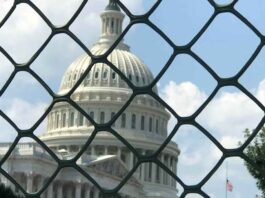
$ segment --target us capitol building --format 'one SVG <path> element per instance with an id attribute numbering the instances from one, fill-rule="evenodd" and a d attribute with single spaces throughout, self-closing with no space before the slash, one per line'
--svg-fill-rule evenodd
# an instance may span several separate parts
<path id="1" fill-rule="evenodd" d="M 141 154 L 153 153 L 167 137 L 167 126 L 170 116 L 163 106 L 150 96 L 142 95 L 136 97 L 129 106 L 121 115 L 112 126 L 124 138 Z M 129 98 L 132 92 L 127 85 L 107 64 L 97 63 L 92 68 L 82 83 L 76 90 L 72 96 L 73 100 L 88 113 L 96 123 L 107 123 Z M 99 132 L 88 148 L 76 163 L 104 188 L 115 188 L 133 167 L 137 160 L 132 152 L 109 132 Z M 66 102 L 61 102 L 56 104 L 48 115 L 47 122 L 47 131 L 38 137 L 62 159 L 70 159 L 81 149 L 94 129 L 93 125 L 79 112 Z M 2 167 L 28 192 L 36 192 L 41 189 L 48 177 L 52 175 L 58 165 L 40 145 L 33 143 L 19 143 Z M 177 192 L 176 181 L 154 163 L 145 163 L 140 165 L 128 182 L 122 187 L 118 194 L 125 198 L 177 198 Z M 42 195 L 43 198 L 99 198 L 103 197 L 96 187 L 73 168 L 63 168 Z M 136 56 L 130 52 L 128 45 L 121 41 L 108 58 L 135 86 L 147 86 L 153 79 L 152 74 L 146 65 Z M 102 24 L 102 31 L 98 42 L 92 47 L 91 52 L 96 55 L 100 55 L 107 51 L 122 32 L 122 23 L 125 15 L 120 10 L 117 4 L 110 0 L 110 2 L 101 14 Z M 62 79 L 59 94 L 64 94 L 68 92 L 87 68 L 91 61 L 89 55 L 85 54 L 75 60 L 67 69 Z M 170 142 L 158 158 L 175 173 L 180 152 L 176 143 Z M 0 143 L 0 156 L 4 155 L 9 147 L 10 143 Z M 10 181 L 1 176 L 1 183 L 11 185 Z M 157 92 L 156 86 L 153 91 Z"/>

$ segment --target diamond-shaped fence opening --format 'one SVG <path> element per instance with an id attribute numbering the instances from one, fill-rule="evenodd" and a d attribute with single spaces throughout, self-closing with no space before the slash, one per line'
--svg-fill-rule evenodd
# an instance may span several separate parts
<path id="1" fill-rule="evenodd" d="M 220 192 L 220 180 L 224 187 L 234 184 L 233 174 L 238 177 L 238 173 L 231 173 L 231 181 L 221 173 L 227 161 L 235 171 L 238 164 L 233 162 L 234 157 L 241 157 L 240 168 L 245 168 L 245 163 L 249 163 L 258 171 L 263 171 L 257 160 L 251 158 L 246 152 L 255 141 L 255 136 L 264 124 L 263 81 L 259 83 L 248 80 L 255 77 L 258 68 L 257 64 L 263 63 L 261 50 L 264 45 L 263 22 L 258 22 L 257 10 L 264 8 L 255 1 L 253 7 L 246 1 L 211 0 L 205 1 L 176 1 L 177 6 L 171 6 L 172 1 L 136 1 L 110 0 L 109 2 L 80 0 L 66 3 L 49 1 L 45 3 L 38 1 L 6 1 L 0 5 L 0 38 L 1 64 L 0 87 L 1 104 L 0 115 L 4 122 L 8 122 L 10 126 L 1 125 L 1 130 L 8 130 L 6 137 L 12 143 L 1 143 L 1 182 L 26 197 L 30 196 L 62 197 L 62 193 L 67 191 L 67 197 L 146 197 L 150 196 L 179 197 L 213 197 Z M 189 81 L 197 82 L 196 75 L 207 79 L 206 92 L 207 97 L 187 114 L 182 114 L 170 104 L 167 97 L 159 96 L 156 92 L 172 78 L 179 83 L 187 78 L 180 72 L 180 77 L 171 70 L 180 54 L 187 54 L 197 61 L 199 70 L 187 67 L 185 76 L 190 76 Z M 177 144 L 181 137 L 189 134 L 181 131 L 183 125 L 191 125 L 196 140 L 190 147 L 195 146 L 201 140 L 207 138 L 222 152 L 221 158 L 212 169 L 204 166 L 204 178 L 197 184 L 193 185 L 184 183 L 177 170 L 179 155 L 185 155 L 184 148 L 178 148 Z M 59 94 L 55 94 L 58 88 L 57 67 L 63 67 L 66 62 L 59 62 L 60 58 L 70 60 L 81 49 L 86 52 L 86 56 L 74 70 L 80 73 L 65 74 Z M 136 52 L 155 74 L 154 82 L 151 74 L 148 79 L 141 79 L 140 73 L 146 75 L 144 63 L 126 55 L 129 51 L 126 41 L 132 46 L 131 50 Z M 40 121 L 56 127 L 50 130 L 48 143 L 41 134 L 43 129 Z M 67 34 L 74 41 L 68 46 L 63 42 L 53 43 L 58 38 L 57 34 Z M 133 159 L 133 164 L 123 179 L 116 178 L 120 171 L 126 170 L 127 159 Z M 89 52 L 88 48 L 99 34 L 100 30 L 97 15 L 101 10 L 102 24 L 99 40 Z M 109 146 L 111 140 L 100 142 L 96 138 L 105 133 L 112 135 L 116 142 Z M 68 104 L 73 113 L 64 114 L 55 110 Z M 53 107 L 47 99 L 45 108 L 42 102 L 36 103 L 39 97 L 43 99 L 45 95 L 52 99 Z M 68 140 L 68 147 L 62 147 L 62 140 L 55 137 L 59 133 Z M 102 151 L 102 147 L 111 146 L 93 159 L 92 148 L 97 148 L 95 153 Z M 242 139 L 244 128 L 249 128 L 249 140 Z M 82 134 L 77 142 L 71 135 L 75 132 Z M 77 125 L 64 131 L 63 123 Z M 121 142 L 123 148 L 118 156 L 117 142 Z M 111 191 L 105 177 L 114 181 Z M 151 32 L 138 30 L 136 26 L 146 27 Z M 230 118 L 231 123 L 221 121 L 222 116 Z M 239 116 L 243 116 L 239 128 L 230 128 L 240 122 Z M 105 104 L 110 108 L 105 112 L 100 110 Z M 173 94 L 173 101 L 179 99 L 179 94 Z M 192 101 L 189 96 L 183 96 L 182 100 Z M 60 151 L 60 158 L 50 151 Z M 121 98 L 116 96 L 121 92 L 127 92 Z M 207 149 L 207 144 L 201 144 L 199 148 Z M 232 109 L 232 114 L 224 112 L 228 108 Z M 32 143 L 22 142 L 31 137 Z M 247 180 L 242 187 L 250 187 Z M 118 55 L 117 49 L 123 51 L 123 55 Z M 123 17 L 127 26 L 122 28 Z M 231 87 L 236 88 L 237 92 L 231 92 Z M 26 100 L 17 100 L 18 95 Z M 45 76 L 49 69 L 51 76 Z M 218 131 L 214 125 L 221 125 Z M 154 192 L 155 186 L 161 191 Z M 89 123 L 89 119 L 93 126 L 89 128 Z M 204 138 L 196 136 L 202 133 Z M 72 152 L 75 156 L 68 158 Z M 179 21 L 173 20 L 176 15 Z M 22 74 L 27 78 L 19 78 Z M 46 177 L 40 177 L 44 172 Z M 98 93 L 93 95 L 96 88 Z M 93 82 L 89 80 L 91 74 Z M 31 196 L 27 193 L 36 193 Z M 232 100 L 227 100 L 231 96 Z"/>
<path id="2" fill-rule="evenodd" d="M 163 142 L 167 139 L 170 134 L 174 129 L 177 123 L 177 119 L 170 112 L 165 110 L 165 109 L 156 99 L 149 95 L 138 95 L 134 97 L 130 104 L 123 112 L 120 116 L 115 122 L 112 126 L 116 131 L 119 135 L 126 139 L 127 142 L 131 144 L 135 148 L 139 155 L 150 156 L 157 152 Z M 148 139 L 144 147 L 143 147 L 137 138 L 144 139 Z M 174 155 L 178 155 L 178 150 L 175 146 L 174 150 Z M 171 120 L 168 119 L 171 118 Z"/>
<path id="3" fill-rule="evenodd" d="M 145 24 L 134 24 L 129 30 L 124 37 L 125 43 L 130 47 L 130 51 L 135 54 L 128 52 L 126 57 L 124 61 L 125 61 L 127 65 L 131 64 L 131 69 L 128 71 L 122 71 L 130 77 L 129 81 L 132 81 L 134 85 L 139 87 L 148 85 L 153 83 L 148 81 L 156 76 L 163 68 L 167 63 L 172 55 L 173 51 L 172 47 L 168 44 L 166 40 L 162 38 L 159 34 L 147 25 Z M 148 66 L 152 69 L 152 74 L 149 70 Z M 155 56 L 160 54 L 165 54 L 162 56 Z M 142 64 L 146 65 L 146 67 L 143 67 Z M 118 45 L 115 49 L 118 49 Z M 136 40 L 139 42 L 134 42 Z"/>
<path id="4" fill-rule="evenodd" d="M 116 137 L 109 132 L 105 132 L 99 131 L 96 135 L 84 154 L 83 153 L 76 163 L 93 178 L 102 188 L 109 189 L 113 189 L 117 187 L 126 177 L 129 173 L 135 166 L 137 162 L 137 158 L 135 154 L 126 147 L 122 142 L 118 141 Z M 137 179 L 139 178 L 132 175 L 125 185 L 129 185 L 129 189 L 133 187 L 133 185 L 140 185 L 140 183 Z M 105 143 L 108 142 L 108 145 Z M 100 177 L 97 176 L 100 175 Z"/>
<path id="5" fill-rule="evenodd" d="M 264 116 L 264 112 L 249 98 L 243 93 L 237 89 L 231 87 L 227 87 L 221 89 L 208 105 L 197 118 L 197 121 L 215 137 L 224 147 L 229 148 L 236 148 L 239 146 L 237 142 L 245 140 L 243 131 L 247 128 L 254 129 L 258 126 Z M 234 111 L 230 112 L 231 107 Z"/>
<path id="6" fill-rule="evenodd" d="M 12 56 L 15 61 L 19 63 L 23 63 L 27 62 L 46 40 L 50 36 L 51 30 L 40 16 L 31 7 L 26 4 L 19 4 L 16 8 L 12 14 L 7 20 L 4 26 L 1 27 L 0 32 L 0 45 Z M 30 42 L 30 47 L 28 46 Z"/>
<path id="7" fill-rule="evenodd" d="M 179 159 L 174 158 L 174 155 L 170 155 L 173 159 L 169 159 L 167 163 L 160 161 L 163 163 L 170 169 L 174 160 L 178 160 L 177 167 L 178 172 L 177 173 L 178 177 L 186 184 L 190 185 L 194 185 L 200 182 L 217 163 L 221 159 L 222 153 L 215 144 L 214 144 L 196 128 L 194 126 L 186 125 L 182 125 L 178 130 L 172 140 L 178 143 L 178 147 L 181 149 L 181 153 L 178 158 Z M 172 146 L 168 145 L 165 148 L 164 152 L 172 152 Z"/>
<path id="8" fill-rule="evenodd" d="M 209 96 L 213 91 L 217 84 L 210 74 L 196 61 L 190 56 L 186 54 L 183 54 L 176 56 L 170 67 L 167 70 L 158 82 L 159 84 L 159 94 L 164 101 L 180 116 L 189 116 L 195 113 L 196 110 L 206 101 Z M 204 78 L 203 82 L 200 81 Z"/>
<path id="9" fill-rule="evenodd" d="M 44 3 L 40 0 L 34 0 L 33 2 L 52 23 L 53 25 L 58 26 L 62 26 L 66 24 L 74 14 L 83 1 L 81 0 L 72 0 L 62 3 L 62 1 L 56 1 L 48 0 Z"/>
<path id="10" fill-rule="evenodd" d="M 255 51 L 259 44 L 260 40 L 245 24 L 232 14 L 223 14 L 216 17 L 207 30 L 199 39 L 191 49 L 202 58 L 205 62 L 209 64 L 212 69 L 221 77 L 230 77 L 235 75 L 243 66 L 249 59 L 251 55 Z M 211 54 L 207 53 L 207 52 L 211 51 Z"/>
<path id="11" fill-rule="evenodd" d="M 181 1 L 169 0 L 167 1 L 162 1 L 158 8 L 153 13 L 150 18 L 153 23 L 157 26 L 177 45 L 184 45 L 190 42 L 193 38 L 203 26 L 209 19 L 213 13 L 214 9 L 210 6 L 209 2 L 205 1 L 189 0 L 191 1 Z M 173 7 L 174 7 L 175 12 L 170 12 L 166 11 Z M 192 15 L 189 13 L 193 13 Z"/>
<path id="12" fill-rule="evenodd" d="M 76 156 L 83 148 L 87 141 L 89 141 L 93 133 L 95 128 L 93 124 L 95 119 L 91 112 L 93 112 L 93 110 L 82 104 L 80 104 L 81 112 L 69 103 L 65 102 L 56 102 L 46 117 L 44 121 L 46 125 L 44 129 L 42 125 L 34 131 L 34 134 L 38 136 L 43 143 L 47 145 L 57 156 L 60 160 L 70 160 L 76 157 Z M 63 145 L 59 142 L 65 142 Z M 89 115 L 89 119 L 85 117 Z"/>
<path id="13" fill-rule="evenodd" d="M 81 73 L 78 73 L 78 71 L 73 71 L 75 70 L 74 66 L 77 65 L 77 61 L 87 65 L 88 67 L 89 62 L 83 63 L 78 56 L 85 53 L 81 47 L 72 39 L 67 35 L 63 34 L 59 34 L 54 36 L 42 52 L 38 57 L 31 65 L 31 69 L 36 72 L 55 93 L 59 90 L 59 94 L 66 94 L 67 92 L 61 90 L 67 86 L 69 91 L 75 84 L 81 76 Z M 72 63 L 73 63 L 73 67 L 66 68 Z M 85 56 L 89 58 L 88 54 Z"/>

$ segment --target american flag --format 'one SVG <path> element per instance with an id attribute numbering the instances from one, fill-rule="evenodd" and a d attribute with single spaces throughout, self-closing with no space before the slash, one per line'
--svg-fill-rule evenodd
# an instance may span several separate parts
<path id="1" fill-rule="evenodd" d="M 226 187 L 227 191 L 228 191 L 232 192 L 233 188 L 233 186 L 231 182 L 227 179 L 226 183 Z"/>

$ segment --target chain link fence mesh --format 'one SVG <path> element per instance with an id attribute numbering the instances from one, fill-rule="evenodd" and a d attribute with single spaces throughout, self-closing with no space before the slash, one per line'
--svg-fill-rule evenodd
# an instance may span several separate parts
<path id="1" fill-rule="evenodd" d="M 250 66 L 261 50 L 265 43 L 265 37 L 255 26 L 237 11 L 233 8 L 238 1 L 236 0 L 229 4 L 225 5 L 220 5 L 212 0 L 208 0 L 214 11 L 210 18 L 189 43 L 183 46 L 178 46 L 160 29 L 154 23 L 149 20 L 150 15 L 158 8 L 162 0 L 158 0 L 146 14 L 142 15 L 134 15 L 130 11 L 124 4 L 117 0 L 118 4 L 123 11 L 130 19 L 129 23 L 120 36 L 105 54 L 98 56 L 93 55 L 89 50 L 78 38 L 74 33 L 69 30 L 70 24 L 71 26 L 89 0 L 84 0 L 71 18 L 64 26 L 58 27 L 54 26 L 41 10 L 35 5 L 33 1 L 25 0 L 15 0 L 13 5 L 0 24 L 0 29 L 4 26 L 6 22 L 15 10 L 17 5 L 22 4 L 26 4 L 36 11 L 48 26 L 51 30 L 51 34 L 27 63 L 21 65 L 15 62 L 12 57 L 4 48 L 0 47 L 0 50 L 5 56 L 14 66 L 14 70 L 0 91 L 1 97 L 7 89 L 17 73 L 23 71 L 28 73 L 36 79 L 53 99 L 52 102 L 37 122 L 29 130 L 22 130 L 0 109 L 0 114 L 17 132 L 17 136 L 4 157 L 0 160 L 0 172 L 9 180 L 27 197 L 39 197 L 54 179 L 62 168 L 71 167 L 75 169 L 84 176 L 99 189 L 104 197 L 119 197 L 118 192 L 126 183 L 142 163 L 149 162 L 155 163 L 165 171 L 181 185 L 184 190 L 180 197 L 184 197 L 188 194 L 193 193 L 197 193 L 204 197 L 210 197 L 202 190 L 202 186 L 206 183 L 222 164 L 226 158 L 233 157 L 240 157 L 259 171 L 259 166 L 245 155 L 243 151 L 255 137 L 265 123 L 265 116 L 260 122 L 253 132 L 243 144 L 239 148 L 233 149 L 226 149 L 213 137 L 211 133 L 198 123 L 195 119 L 204 109 L 215 96 L 222 87 L 229 86 L 233 86 L 237 88 L 249 97 L 265 113 L 265 108 L 261 102 L 243 86 L 239 83 L 239 79 Z M 259 37 L 260 41 L 259 45 L 246 63 L 237 74 L 229 78 L 222 78 L 202 59 L 191 50 L 191 48 L 208 28 L 217 16 L 222 13 L 230 13 L 239 19 Z M 118 69 L 107 59 L 108 55 L 112 52 L 128 31 L 132 26 L 139 23 L 146 24 L 156 32 L 170 45 L 174 52 L 163 68 L 150 85 L 143 87 L 137 87 Z M 201 65 L 218 83 L 214 90 L 204 103 L 191 116 L 183 117 L 179 115 L 165 102 L 156 94 L 154 93 L 152 89 L 168 69 L 175 57 L 180 54 L 188 54 L 201 64 Z M 153 97 L 167 109 L 176 118 L 178 122 L 174 129 L 153 155 L 149 156 L 143 156 L 138 153 L 134 147 L 130 144 L 121 136 L 111 126 L 121 115 L 130 104 L 135 97 L 141 94 L 147 94 Z M 222 151 L 222 157 L 218 162 L 197 185 L 187 185 L 163 163 L 158 159 L 159 155 L 168 144 L 181 126 L 187 124 L 192 125 L 198 129 Z M 133 91 L 132 95 L 120 110 L 107 124 L 97 124 L 76 102 L 71 99 L 71 96 L 88 74 L 93 65 L 100 62 L 109 65 L 128 85 Z M 47 84 L 42 78 L 31 69 L 31 65 L 34 61 L 42 52 L 51 40 L 56 34 L 66 34 L 74 40 L 91 58 L 91 62 L 84 73 L 68 93 L 64 95 L 57 95 Z M 80 152 L 72 160 L 62 160 L 34 134 L 34 130 L 38 127 L 52 109 L 55 104 L 61 102 L 67 102 L 84 115 L 95 127 L 93 133 Z M 126 146 L 137 158 L 137 162 L 119 185 L 115 189 L 107 190 L 99 185 L 90 175 L 77 165 L 76 161 L 83 154 L 99 131 L 107 131 L 111 133 Z M 32 194 L 25 191 L 18 182 L 4 170 L 2 166 L 11 154 L 20 139 L 25 137 L 29 137 L 33 139 L 45 149 L 58 164 L 57 168 L 39 192 Z"/>

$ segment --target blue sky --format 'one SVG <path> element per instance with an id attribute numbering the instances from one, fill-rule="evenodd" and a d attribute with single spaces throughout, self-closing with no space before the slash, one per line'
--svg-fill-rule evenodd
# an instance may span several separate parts
<path id="1" fill-rule="evenodd" d="M 207 31 L 192 47 L 192 51 L 202 58 L 220 77 L 230 77 L 236 74 L 249 58 L 259 43 L 259 38 L 238 19 L 233 14 L 219 14 Z M 220 90 L 214 99 L 196 120 L 212 133 L 226 148 L 235 148 L 244 139 L 242 132 L 245 128 L 254 128 L 265 114 L 254 103 L 237 89 L 228 87 Z M 210 95 L 217 83 L 201 65 L 189 55 L 182 54 L 176 57 L 171 66 L 159 82 L 158 86 L 161 97 L 178 113 L 184 116 L 191 115 L 206 99 Z M 165 0 L 151 16 L 150 20 L 160 28 L 176 45 L 185 45 L 191 40 L 205 23 L 214 11 L 210 4 L 205 0 Z M 17 7 L 15 12 L 0 31 L 0 44 L 19 62 L 27 61 L 48 36 L 50 31 L 40 18 L 27 6 L 22 4 Z M 42 113 L 51 100 L 41 86 L 29 75 L 23 72 L 18 73 L 5 94 L 1 97 L 0 106 L 21 128 L 29 128 Z M 183 126 L 173 139 L 178 143 L 182 152 L 180 156 L 178 173 L 186 184 L 196 184 L 218 160 L 221 154 L 209 140 L 190 126 Z M 31 66 L 48 84 L 55 92 L 58 90 L 61 78 L 68 65 L 75 59 L 84 52 L 75 42 L 65 35 L 57 35 L 51 41 L 47 47 Z M 147 64 L 154 75 L 158 74 L 171 55 L 173 51 L 165 41 L 155 32 L 143 23 L 133 26 L 125 37 L 125 42 L 131 46 L 131 51 L 137 55 Z M 100 19 L 98 15 L 107 3 L 103 0 L 91 0 L 81 14 L 70 28 L 89 48 L 97 40 L 100 30 Z M 229 159 L 229 177 L 234 185 L 234 190 L 228 197 L 254 197 L 258 192 L 255 186 L 255 182 L 248 173 L 243 162 L 238 159 Z M 239 81 L 244 86 L 265 105 L 265 53 L 263 48 L 256 59 Z M 54 24 L 61 25 L 67 21 L 78 6 L 80 1 L 67 1 L 62 7 L 58 6 L 64 1 L 46 1 L 36 0 L 35 2 Z M 252 23 L 263 35 L 265 32 L 264 16 L 265 2 L 261 0 L 239 0 L 235 8 Z M 203 188 L 212 197 L 224 197 L 224 164 Z M 136 0 L 136 1 L 122 0 L 134 14 L 145 13 L 155 1 Z M 0 53 L 0 88 L 12 71 L 10 64 Z M 8 9 L 11 2 L 0 0 L 0 11 L 0 21 Z M 6 123 L 4 129 L 8 131 L 12 130 Z M 171 120 L 169 128 L 173 127 L 175 121 Z M 29 115 L 24 116 L 24 111 L 30 111 Z M 13 132 L 8 141 L 16 136 Z M 45 130 L 45 124 L 39 130 Z M 128 18 L 126 18 L 124 27 L 128 22 Z M 229 2 L 219 0 L 218 3 Z M 189 197 L 199 197 L 194 194 Z"/>

